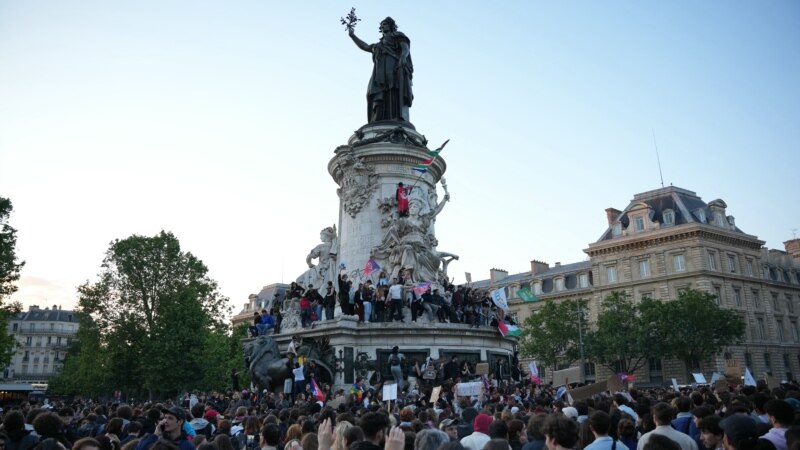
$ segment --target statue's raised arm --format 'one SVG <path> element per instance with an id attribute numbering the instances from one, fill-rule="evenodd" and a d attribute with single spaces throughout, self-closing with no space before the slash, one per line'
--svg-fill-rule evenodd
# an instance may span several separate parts
<path id="1" fill-rule="evenodd" d="M 443 209 L 446 203 L 450 200 L 450 196 L 447 188 L 446 179 L 442 178 L 441 180 L 443 189 L 445 193 L 443 200 L 437 204 L 437 205 L 431 213 L 431 216 L 435 218 Z"/>

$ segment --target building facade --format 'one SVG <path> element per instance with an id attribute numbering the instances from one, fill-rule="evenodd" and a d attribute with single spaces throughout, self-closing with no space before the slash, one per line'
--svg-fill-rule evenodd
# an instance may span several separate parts
<path id="1" fill-rule="evenodd" d="M 258 294 L 251 294 L 248 298 L 248 302 L 244 304 L 242 309 L 232 317 L 231 321 L 234 328 L 242 324 L 253 325 L 253 312 L 260 312 L 262 308 L 272 309 L 275 301 L 282 302 L 290 285 L 281 283 L 275 283 L 264 286 Z"/>
<path id="2" fill-rule="evenodd" d="M 542 302 L 524 303 L 515 294 L 520 287 L 528 287 L 542 300 L 584 299 L 588 301 L 587 326 L 595 320 L 602 300 L 614 291 L 624 291 L 637 301 L 647 297 L 663 301 L 676 298 L 681 290 L 692 288 L 716 295 L 718 306 L 736 311 L 746 324 L 746 334 L 742 345 L 728 347 L 712 361 L 698 362 L 696 367 L 687 368 L 679 361 L 653 360 L 635 376 L 646 384 L 663 384 L 673 378 L 685 384 L 687 369 L 709 375 L 713 372 L 724 372 L 725 359 L 737 359 L 756 376 L 766 373 L 783 380 L 796 379 L 800 371 L 800 248 L 800 238 L 785 242 L 785 250 L 766 249 L 762 240 L 737 228 L 733 215 L 728 215 L 726 203 L 719 199 L 706 203 L 692 191 L 671 186 L 637 194 L 624 210 L 606 209 L 608 226 L 599 239 L 584 250 L 588 257 L 586 261 L 552 267 L 542 262 L 532 260 L 530 272 L 508 276 L 494 269 L 491 278 L 476 284 L 506 288 L 512 315 L 521 321 L 537 310 Z M 589 358 L 584 370 L 587 380 L 606 378 L 612 372 L 592 363 Z"/>
<path id="3" fill-rule="evenodd" d="M 3 379 L 10 382 L 29 383 L 45 383 L 52 377 L 59 373 L 63 365 L 69 346 L 76 337 L 79 326 L 77 318 L 73 311 L 63 310 L 56 306 L 49 308 L 41 309 L 37 306 L 30 306 L 28 312 L 23 312 L 13 317 L 9 321 L 7 333 L 15 337 L 16 343 L 15 352 L 8 366 L 3 369 Z"/>

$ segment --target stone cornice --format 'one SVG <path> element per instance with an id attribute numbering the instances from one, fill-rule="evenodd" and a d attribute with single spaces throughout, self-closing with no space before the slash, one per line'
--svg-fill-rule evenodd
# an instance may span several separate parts
<path id="1" fill-rule="evenodd" d="M 690 225 L 671 227 L 664 229 L 635 234 L 602 241 L 592 244 L 583 251 L 592 257 L 635 250 L 687 240 L 699 239 L 712 241 L 745 248 L 752 250 L 760 250 L 765 242 L 752 235 L 732 233 L 709 225 L 690 224 Z"/>

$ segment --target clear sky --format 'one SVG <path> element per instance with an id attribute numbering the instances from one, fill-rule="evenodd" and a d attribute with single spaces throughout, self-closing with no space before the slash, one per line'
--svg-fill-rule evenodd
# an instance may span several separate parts
<path id="1" fill-rule="evenodd" d="M 659 148 L 665 183 L 693 190 L 707 201 L 722 197 L 740 228 L 779 249 L 800 225 L 800 177 L 800 1 L 530 1 L 278 2 L 256 1 L 26 1 L 0 0 L 0 195 L 11 198 L 15 209 L 10 222 L 18 231 L 17 254 L 27 262 L 14 300 L 29 304 L 75 306 L 77 285 L 95 279 L 110 241 L 136 234 L 153 235 L 164 229 L 175 233 L 184 248 L 203 260 L 236 310 L 265 284 L 292 280 L 304 270 L 306 253 L 318 243 L 319 230 L 338 221 L 337 187 L 326 170 L 334 149 L 366 122 L 365 90 L 371 67 L 370 55 L 355 47 L 338 21 L 354 5 L 361 19 L 355 33 L 369 43 L 378 40 L 378 21 L 390 14 L 409 37 L 415 69 L 412 123 L 435 145 L 451 138 L 443 154 L 452 201 L 436 221 L 439 249 L 461 255 L 448 269 L 462 283 L 466 272 L 481 280 L 493 266 L 515 272 L 528 270 L 530 259 L 567 263 L 586 259 L 583 250 L 606 230 L 605 207 L 624 208 L 635 193 L 660 187 L 653 135 Z"/>

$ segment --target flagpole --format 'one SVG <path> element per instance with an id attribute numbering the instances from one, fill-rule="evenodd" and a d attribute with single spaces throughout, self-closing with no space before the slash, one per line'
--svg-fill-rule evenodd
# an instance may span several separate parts
<path id="1" fill-rule="evenodd" d="M 439 152 L 441 152 L 450 139 L 448 139 L 434 152 L 437 152 L 436 156 L 431 157 L 431 163 L 432 165 L 434 159 L 437 157 Z M 425 168 L 425 171 L 420 173 L 417 178 L 414 182 L 411 187 L 413 189 L 424 174 L 427 173 L 427 168 Z"/>

